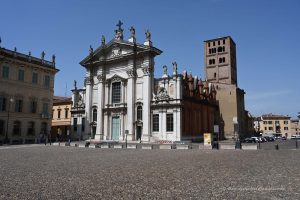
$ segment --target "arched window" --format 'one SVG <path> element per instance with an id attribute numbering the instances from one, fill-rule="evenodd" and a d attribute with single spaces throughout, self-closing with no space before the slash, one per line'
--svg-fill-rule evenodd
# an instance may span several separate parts
<path id="1" fill-rule="evenodd" d="M 93 109 L 93 121 L 96 122 L 97 120 L 97 109 Z"/>
<path id="2" fill-rule="evenodd" d="M 219 63 L 222 63 L 222 58 L 219 58 Z"/>
<path id="3" fill-rule="evenodd" d="M 225 57 L 223 57 L 222 60 L 223 63 L 225 63 Z"/>
<path id="4" fill-rule="evenodd" d="M 137 120 L 142 120 L 142 114 L 143 110 L 142 112 L 142 106 L 138 106 L 137 109 Z"/>
<path id="5" fill-rule="evenodd" d="M 21 122 L 19 121 L 14 121 L 13 128 L 13 134 L 16 135 L 21 135 Z"/>

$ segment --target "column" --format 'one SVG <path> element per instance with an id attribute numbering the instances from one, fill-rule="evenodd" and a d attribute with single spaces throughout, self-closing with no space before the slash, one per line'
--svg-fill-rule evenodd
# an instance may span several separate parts
<path id="1" fill-rule="evenodd" d="M 104 141 L 106 139 L 107 141 L 108 137 L 108 127 L 109 129 L 108 122 L 108 113 L 106 112 L 105 111 L 104 116 L 103 131 L 104 136 L 103 137 Z"/>
<path id="2" fill-rule="evenodd" d="M 134 100 L 135 96 L 134 94 L 135 90 L 134 89 L 135 85 L 134 76 L 134 71 L 132 70 L 128 70 L 127 73 L 129 77 L 127 85 L 127 118 L 128 116 L 127 123 L 128 121 L 126 129 L 127 130 L 129 131 L 127 139 L 130 140 L 134 140 L 135 138 L 135 134 L 134 123 L 135 119 L 134 110 Z"/>
<path id="3" fill-rule="evenodd" d="M 161 124 L 162 128 L 162 139 L 165 140 L 167 139 L 166 123 L 166 110 L 163 110 L 162 114 L 161 112 L 162 116 Z"/>
<path id="4" fill-rule="evenodd" d="M 143 79 L 143 112 L 142 119 L 143 123 L 142 136 L 142 141 L 149 142 L 150 140 L 150 134 L 151 128 L 150 119 L 151 119 L 150 115 L 151 111 L 150 109 L 151 93 L 151 78 L 150 80 L 151 68 L 149 67 L 143 69 L 144 74 Z"/>
<path id="5" fill-rule="evenodd" d="M 96 140 L 103 140 L 103 114 L 104 96 L 105 96 L 103 92 L 104 90 L 103 82 L 104 78 L 104 76 L 105 75 L 101 74 L 97 76 L 98 80 L 97 95 L 98 99 L 97 97 L 97 127 L 95 137 Z"/>
<path id="6" fill-rule="evenodd" d="M 176 140 L 179 141 L 182 139 L 182 131 L 181 133 L 182 129 L 181 127 L 182 123 L 181 120 L 182 110 L 181 108 L 177 108 L 176 119 L 177 123 L 175 124 L 176 128 Z"/>
<path id="7" fill-rule="evenodd" d="M 86 122 L 87 122 L 85 130 L 85 136 L 82 137 L 87 138 L 89 133 L 91 133 L 91 129 L 90 124 L 92 121 L 91 116 L 91 112 L 92 96 L 92 84 L 90 79 L 91 78 L 87 76 L 85 79 L 86 83 L 86 104 L 85 108 L 86 118 Z"/>

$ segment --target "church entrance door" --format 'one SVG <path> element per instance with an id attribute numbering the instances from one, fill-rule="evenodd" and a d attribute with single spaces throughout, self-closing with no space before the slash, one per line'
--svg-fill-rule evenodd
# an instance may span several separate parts
<path id="1" fill-rule="evenodd" d="M 115 140 L 119 140 L 120 130 L 120 118 L 119 116 L 115 116 L 113 117 L 112 118 L 112 138 L 110 139 Z"/>
<path id="2" fill-rule="evenodd" d="M 137 126 L 137 140 L 141 140 L 142 131 L 142 127 L 141 126 Z"/>

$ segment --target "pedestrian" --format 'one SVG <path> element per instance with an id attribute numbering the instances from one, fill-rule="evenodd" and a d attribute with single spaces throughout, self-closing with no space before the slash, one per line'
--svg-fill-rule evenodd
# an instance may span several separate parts
<path id="1" fill-rule="evenodd" d="M 51 146 L 51 134 L 48 134 L 48 140 Z"/>

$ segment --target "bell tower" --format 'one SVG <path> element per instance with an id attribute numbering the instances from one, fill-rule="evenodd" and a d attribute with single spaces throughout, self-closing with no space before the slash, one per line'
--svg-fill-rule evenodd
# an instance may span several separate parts
<path id="1" fill-rule="evenodd" d="M 221 83 L 235 85 L 237 86 L 237 76 L 236 47 L 235 43 L 230 36 L 226 36 L 228 37 L 223 37 L 204 41 L 204 53 L 205 71 L 206 79 L 210 82 L 217 83 Z"/>

